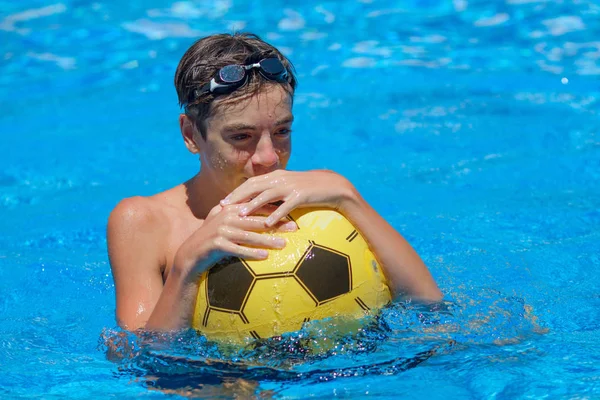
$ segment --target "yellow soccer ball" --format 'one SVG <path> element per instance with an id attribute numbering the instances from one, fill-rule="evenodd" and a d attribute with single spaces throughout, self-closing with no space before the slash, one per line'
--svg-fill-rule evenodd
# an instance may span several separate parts
<path id="1" fill-rule="evenodd" d="M 260 261 L 248 261 L 236 258 L 230 258 L 212 267 L 201 276 L 193 320 L 193 327 L 212 340 L 244 343 L 251 339 L 266 338 L 301 329 L 305 322 L 330 318 L 339 321 L 351 321 L 372 314 L 392 300 L 384 274 L 364 239 L 346 218 L 334 210 L 324 209 L 296 209 L 287 217 L 295 221 L 299 228 L 296 232 L 276 233 L 287 240 L 287 246 L 280 250 L 270 250 L 268 259 Z"/>

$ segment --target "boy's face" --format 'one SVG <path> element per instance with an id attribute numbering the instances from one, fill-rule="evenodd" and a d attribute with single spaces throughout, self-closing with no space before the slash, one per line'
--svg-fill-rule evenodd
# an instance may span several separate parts
<path id="1" fill-rule="evenodd" d="M 291 153 L 291 126 L 293 121 L 291 96 L 279 85 L 267 85 L 256 95 L 241 98 L 230 104 L 221 104 L 213 111 L 213 115 L 206 120 L 206 141 L 198 135 L 199 147 L 203 173 L 207 173 L 217 187 L 227 194 L 249 178 L 285 168 Z"/>

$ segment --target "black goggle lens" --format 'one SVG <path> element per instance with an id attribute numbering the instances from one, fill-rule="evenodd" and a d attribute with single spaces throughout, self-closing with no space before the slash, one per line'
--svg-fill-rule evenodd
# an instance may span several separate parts
<path id="1" fill-rule="evenodd" d="M 219 74 L 220 79 L 225 83 L 233 83 L 238 82 L 244 78 L 245 74 L 245 70 L 242 66 L 238 65 L 229 65 L 220 69 Z"/>
<path id="2" fill-rule="evenodd" d="M 284 72 L 285 68 L 281 62 L 278 58 L 269 58 L 261 61 L 260 64 L 262 71 L 267 74 L 272 76 L 276 76 L 281 74 Z"/>

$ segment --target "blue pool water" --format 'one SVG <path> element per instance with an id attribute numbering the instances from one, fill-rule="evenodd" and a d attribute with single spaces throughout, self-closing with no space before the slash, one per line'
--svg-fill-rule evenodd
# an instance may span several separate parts
<path id="1" fill-rule="evenodd" d="M 600 186 L 600 5 L 588 0 L 553 2 L 542 0 L 468 1 L 322 1 L 276 0 L 158 1 L 0 0 L 0 398 L 155 398 L 189 396 L 224 398 L 254 394 L 279 398 L 335 397 L 508 399 L 517 398 L 600 398 Z M 187 179 L 197 171 L 198 161 L 184 149 L 177 126 L 178 107 L 172 79 L 179 58 L 195 39 L 208 33 L 252 30 L 282 49 L 294 61 L 300 81 L 295 103 L 294 148 L 290 169 L 330 168 L 348 176 L 369 202 L 413 244 L 430 268 L 448 300 L 439 310 L 425 310 L 410 304 L 396 304 L 383 313 L 380 325 L 358 336 L 342 338 L 329 354 L 304 354 L 294 335 L 285 342 L 226 356 L 197 337 L 135 339 L 119 336 L 114 317 L 114 289 L 106 254 L 105 226 L 108 213 L 122 197 L 153 194 Z M 121 337 L 118 348 L 130 355 L 119 361 L 106 354 L 105 340 Z"/>

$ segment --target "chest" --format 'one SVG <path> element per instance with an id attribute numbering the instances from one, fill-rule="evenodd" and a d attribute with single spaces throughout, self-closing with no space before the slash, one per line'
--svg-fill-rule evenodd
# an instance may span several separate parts
<path id="1" fill-rule="evenodd" d="M 187 216 L 175 214 L 170 216 L 169 221 L 169 227 L 165 243 L 166 243 L 165 254 L 163 269 L 163 281 L 165 281 L 173 266 L 175 256 L 178 250 L 183 243 L 202 226 L 203 220 L 200 220 Z"/>

